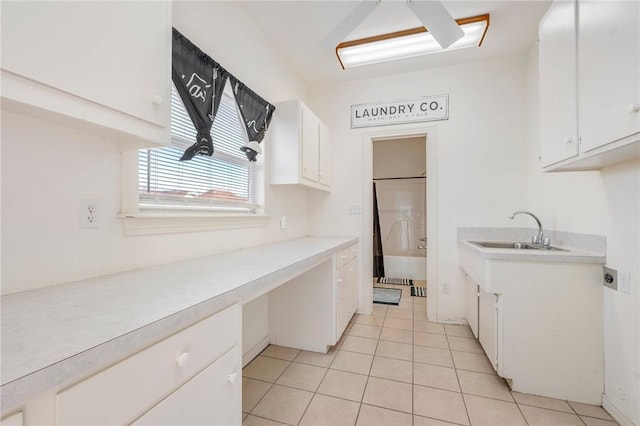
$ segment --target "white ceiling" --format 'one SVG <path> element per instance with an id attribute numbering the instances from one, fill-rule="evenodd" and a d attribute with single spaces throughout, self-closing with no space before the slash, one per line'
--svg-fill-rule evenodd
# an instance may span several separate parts
<path id="1" fill-rule="evenodd" d="M 456 1 L 446 0 L 442 2 L 452 16 L 456 19 L 490 13 L 490 25 L 483 44 L 480 48 L 463 49 L 415 58 L 342 70 L 333 50 L 322 47 L 322 41 L 343 18 L 357 5 L 358 1 L 335 1 L 318 0 L 314 1 L 242 1 L 245 10 L 260 28 L 281 51 L 288 62 L 302 77 L 309 84 L 327 83 L 375 77 L 507 56 L 526 52 L 536 40 L 538 23 L 551 1 Z M 348 40 L 405 29 L 417 27 L 421 25 L 403 0 L 382 0 L 369 17 L 347 37 Z"/>

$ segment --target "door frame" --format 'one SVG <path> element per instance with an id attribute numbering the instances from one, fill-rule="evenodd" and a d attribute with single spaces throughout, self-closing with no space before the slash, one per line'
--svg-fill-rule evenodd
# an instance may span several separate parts
<path id="1" fill-rule="evenodd" d="M 361 302 L 360 311 L 365 314 L 370 314 L 372 310 L 373 297 L 372 274 L 373 264 L 372 256 L 373 250 L 373 210 L 372 206 L 373 200 L 372 182 L 373 178 L 373 142 L 377 140 L 396 139 L 415 137 L 426 137 L 426 173 L 427 259 L 427 320 L 436 322 L 437 316 L 437 282 L 437 156 L 437 130 L 435 126 L 415 125 L 404 125 L 387 130 L 376 130 L 363 133 L 363 206 L 363 229 L 362 242 L 363 246 L 362 265 L 363 285 L 360 298 Z"/>

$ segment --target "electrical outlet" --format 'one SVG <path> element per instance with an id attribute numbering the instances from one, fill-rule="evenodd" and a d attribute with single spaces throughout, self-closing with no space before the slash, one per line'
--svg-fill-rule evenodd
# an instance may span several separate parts
<path id="1" fill-rule="evenodd" d="M 618 284 L 617 271 L 613 269 L 605 267 L 603 267 L 603 285 L 613 290 L 617 290 L 618 288 Z"/>
<path id="2" fill-rule="evenodd" d="M 99 228 L 99 204 L 97 200 L 85 199 L 80 201 L 80 228 Z"/>
<path id="3" fill-rule="evenodd" d="M 442 284 L 442 293 L 445 294 L 449 294 L 450 289 L 449 287 L 449 283 L 446 282 Z"/>
<path id="4" fill-rule="evenodd" d="M 287 220 L 287 218 L 285 215 L 281 215 L 280 220 L 280 227 L 283 231 L 287 226 L 288 224 Z"/>
<path id="5" fill-rule="evenodd" d="M 630 276 L 630 272 L 621 271 L 619 274 L 619 283 L 618 287 L 619 291 L 624 292 L 622 293 L 630 294 L 631 292 Z"/>

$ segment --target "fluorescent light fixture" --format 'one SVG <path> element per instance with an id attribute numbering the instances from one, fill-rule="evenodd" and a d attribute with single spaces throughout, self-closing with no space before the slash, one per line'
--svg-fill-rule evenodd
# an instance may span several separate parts
<path id="1" fill-rule="evenodd" d="M 343 69 L 352 67 L 402 59 L 470 47 L 481 46 L 489 25 L 489 14 L 474 17 L 455 20 L 465 33 L 463 37 L 446 49 L 442 49 L 426 28 L 422 27 L 357 40 L 342 42 L 336 46 L 336 53 Z"/>

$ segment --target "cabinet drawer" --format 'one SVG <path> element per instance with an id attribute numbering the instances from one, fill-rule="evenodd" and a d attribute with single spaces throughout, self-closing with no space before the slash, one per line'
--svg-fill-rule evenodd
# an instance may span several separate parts
<path id="1" fill-rule="evenodd" d="M 336 255 L 337 257 L 336 268 L 339 269 L 345 265 L 349 260 L 349 248 L 339 251 Z"/>
<path id="2" fill-rule="evenodd" d="M 238 303 L 212 316 L 81 382 L 63 391 L 56 395 L 56 425 L 110 425 L 128 423 L 143 413 L 187 380 L 230 349 L 240 341 L 241 312 Z"/>
<path id="3" fill-rule="evenodd" d="M 215 426 L 240 425 L 242 421 L 241 416 L 242 407 L 241 402 L 242 397 L 241 386 L 242 380 L 240 347 L 236 346 L 221 358 L 210 365 L 204 370 L 173 393 L 132 424 L 138 426 L 208 425 Z"/>
<path id="4" fill-rule="evenodd" d="M 359 245 L 355 244 L 348 248 L 349 252 L 349 254 L 348 259 L 351 260 L 357 258 L 358 252 L 358 246 Z"/>

